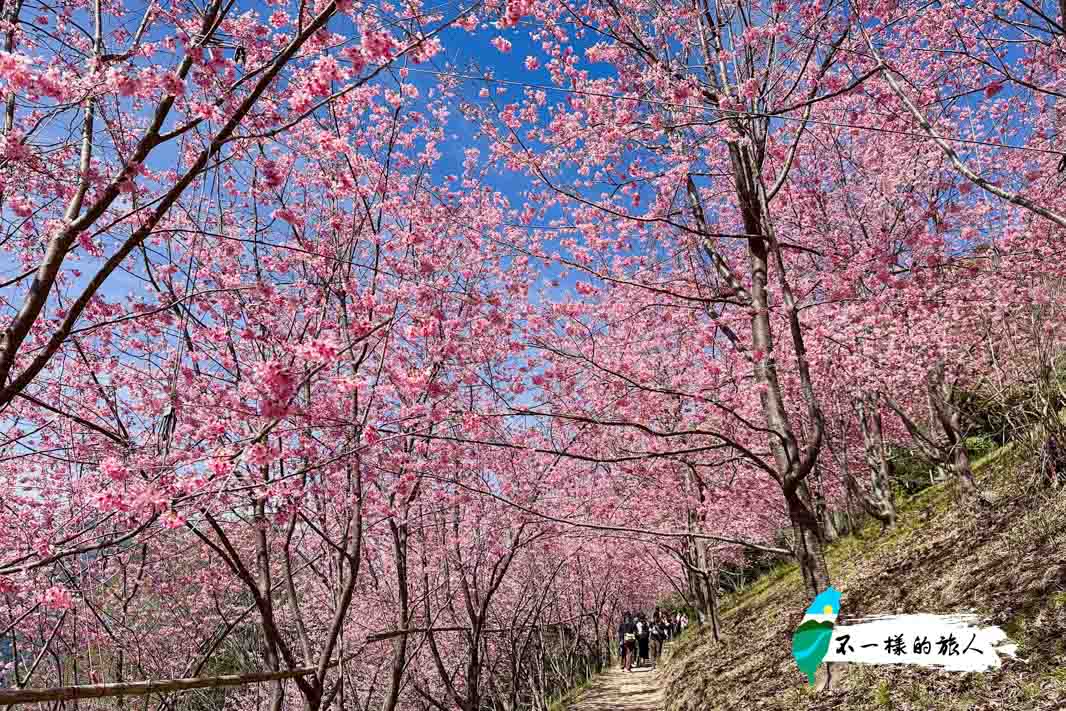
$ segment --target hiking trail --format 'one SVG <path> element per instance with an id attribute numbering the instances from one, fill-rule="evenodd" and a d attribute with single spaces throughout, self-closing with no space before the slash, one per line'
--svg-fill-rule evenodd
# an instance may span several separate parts
<path id="1" fill-rule="evenodd" d="M 636 668 L 631 672 L 623 672 L 615 665 L 610 670 L 600 675 L 580 696 L 570 711 L 663 711 L 663 696 L 656 669 L 649 667 Z"/>

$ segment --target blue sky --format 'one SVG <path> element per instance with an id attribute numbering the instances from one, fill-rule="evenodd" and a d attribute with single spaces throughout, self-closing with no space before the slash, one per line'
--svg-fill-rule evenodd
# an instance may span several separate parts
<path id="1" fill-rule="evenodd" d="M 459 28 L 452 28 L 441 34 L 445 52 L 434 59 L 431 65 L 411 65 L 412 71 L 407 80 L 419 86 L 424 96 L 437 77 L 425 72 L 436 70 L 474 75 L 489 70 L 496 79 L 547 86 L 551 84 L 547 71 L 542 68 L 530 72 L 523 63 L 527 55 L 537 56 L 545 63 L 539 40 L 534 40 L 531 35 L 537 28 L 530 23 L 524 22 L 513 28 L 499 28 L 488 22 L 483 22 L 474 36 Z M 488 156 L 488 143 L 484 139 L 474 140 L 470 126 L 457 111 L 453 111 L 448 132 L 456 139 L 444 141 L 438 146 L 443 158 L 434 168 L 433 175 L 439 184 L 446 174 L 460 174 L 465 149 L 472 146 L 480 148 L 483 156 Z M 513 207 L 519 208 L 524 200 L 522 192 L 531 187 L 539 187 L 528 175 L 513 175 L 503 169 L 494 169 L 486 179 L 487 184 L 507 197 Z M 519 100 L 523 93 L 523 87 L 487 84 L 492 92 L 492 99 L 499 105 Z M 117 273 L 104 292 L 112 298 L 133 288 L 141 290 L 140 282 Z M 487 83 L 474 80 L 466 80 L 462 92 L 465 99 L 484 106 L 488 100 L 479 97 L 478 92 Z M 173 146 L 162 146 L 151 159 L 151 167 L 160 168 L 174 162 Z M 340 16 L 331 21 L 330 29 L 336 32 L 355 35 L 352 18 Z M 241 0 L 238 13 L 253 9 L 269 14 L 273 9 L 265 3 Z M 500 35 L 513 43 L 510 53 L 500 53 L 488 40 Z M 596 76 L 604 76 L 610 71 L 607 64 L 596 65 L 581 61 L 581 68 Z M 6 255 L 0 258 L 0 273 L 7 277 L 16 271 Z M 131 11 L 122 23 L 132 32 L 139 20 L 139 12 Z M 601 38 L 590 36 L 574 45 L 579 53 Z M 549 91 L 548 106 L 557 105 L 565 96 L 557 91 Z M 960 151 L 964 156 L 971 155 L 979 149 L 960 145 Z M 459 5 L 452 5 L 445 13 L 449 18 L 458 12 Z M 377 81 L 390 84 L 394 81 L 384 73 Z M 962 101 L 976 102 L 984 97 L 974 96 Z M 80 22 L 88 26 L 88 18 L 83 16 Z M 507 89 L 502 95 L 496 91 L 501 87 Z"/>

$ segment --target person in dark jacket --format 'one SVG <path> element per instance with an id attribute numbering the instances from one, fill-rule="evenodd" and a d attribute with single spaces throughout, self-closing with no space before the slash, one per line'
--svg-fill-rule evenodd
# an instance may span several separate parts
<path id="1" fill-rule="evenodd" d="M 657 666 L 659 658 L 661 657 L 663 645 L 667 637 L 664 621 L 657 611 L 655 617 L 651 625 L 651 648 L 653 665 Z"/>
<path id="2" fill-rule="evenodd" d="M 622 623 L 619 628 L 619 634 L 622 645 L 622 669 L 625 671 L 632 671 L 632 666 L 636 652 L 637 640 L 637 629 L 632 617 L 627 613 Z"/>
<path id="3" fill-rule="evenodd" d="M 637 625 L 638 666 L 643 666 L 648 663 L 649 659 L 650 626 L 645 616 L 641 614 L 638 619 Z"/>

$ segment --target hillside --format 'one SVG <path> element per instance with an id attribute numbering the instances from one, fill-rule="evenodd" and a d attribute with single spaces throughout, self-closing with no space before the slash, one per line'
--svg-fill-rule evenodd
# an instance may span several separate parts
<path id="1" fill-rule="evenodd" d="M 831 545 L 829 563 L 834 585 L 843 592 L 841 622 L 864 615 L 974 610 L 1005 630 L 1019 646 L 1018 660 L 1007 659 L 1001 669 L 986 673 L 949 673 L 915 667 L 850 665 L 834 674 L 833 689 L 817 694 L 811 693 L 791 656 L 791 635 L 808 603 L 796 566 L 782 567 L 723 603 L 723 641 L 717 644 L 697 631 L 674 644 L 663 675 L 667 711 L 753 708 L 791 710 L 839 709 L 862 710 L 1066 709 L 1066 495 L 1028 488 L 1032 470 L 1025 458 L 1005 446 L 977 464 L 979 481 L 994 506 L 990 511 L 969 515 L 955 504 L 950 484 L 930 488 L 901 506 L 898 528 L 879 538 L 875 525 Z"/>

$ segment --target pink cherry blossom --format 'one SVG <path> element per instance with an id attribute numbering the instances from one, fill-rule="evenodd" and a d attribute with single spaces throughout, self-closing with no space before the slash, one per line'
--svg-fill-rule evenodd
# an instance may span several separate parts
<path id="1" fill-rule="evenodd" d="M 120 482 L 124 481 L 128 478 L 130 473 L 126 467 L 114 457 L 109 457 L 102 460 L 99 465 L 100 472 L 114 481 Z"/>
<path id="2" fill-rule="evenodd" d="M 41 603 L 46 607 L 50 609 L 59 611 L 72 609 L 74 606 L 73 598 L 69 590 L 61 586 L 51 586 L 44 591 L 41 595 Z"/>
<path id="3" fill-rule="evenodd" d="M 542 0 L 494 0 L 474 11 L 370 2 L 134 3 L 12 5 L 0 70 L 7 124 L 0 139 L 0 218 L 4 219 L 0 360 L 4 553 L 0 560 L 0 612 L 40 662 L 26 690 L 177 678 L 231 667 L 235 648 L 250 671 L 338 660 L 325 674 L 228 688 L 232 708 L 501 708 L 548 693 L 530 668 L 559 651 L 511 626 L 550 630 L 564 620 L 575 649 L 608 649 L 619 609 L 650 608 L 678 589 L 714 622 L 721 566 L 746 566 L 749 549 L 798 562 L 800 584 L 813 593 L 839 572 L 821 550 L 833 516 L 856 501 L 886 526 L 894 523 L 889 448 L 920 450 L 979 504 L 957 392 L 996 398 L 1042 379 L 1062 359 L 1065 199 L 1060 183 L 1061 32 L 1025 3 L 786 3 L 593 3 L 577 6 Z M 355 655 L 369 634 L 399 629 L 461 628 L 467 632 L 395 637 Z M 1053 398 L 1010 411 L 1026 428 L 1057 407 Z"/>

